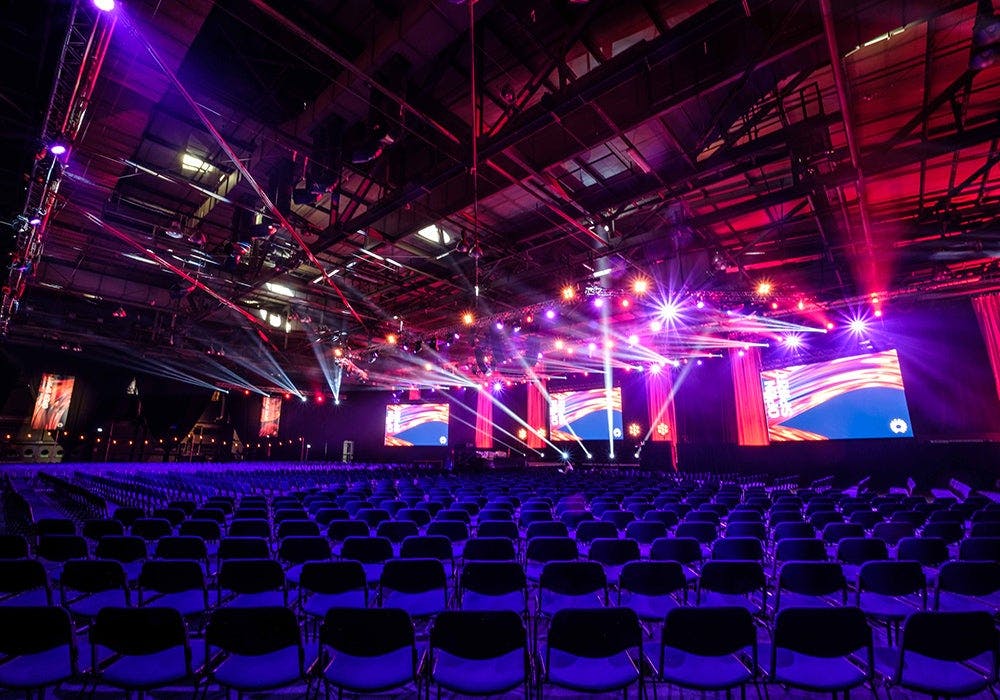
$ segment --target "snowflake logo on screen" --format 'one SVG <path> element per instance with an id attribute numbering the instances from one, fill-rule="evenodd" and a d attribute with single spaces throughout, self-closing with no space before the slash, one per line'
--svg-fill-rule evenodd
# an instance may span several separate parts
<path id="1" fill-rule="evenodd" d="M 622 431 L 621 429 L 617 427 L 613 429 L 612 434 L 615 439 L 618 439 L 622 437 Z"/>
<path id="2" fill-rule="evenodd" d="M 446 436 L 441 435 L 443 436 L 439 436 L 438 440 L 439 444 L 443 445 L 447 445 L 447 440 Z"/>
<path id="3" fill-rule="evenodd" d="M 897 434 L 902 434 L 906 433 L 908 429 L 908 425 L 906 421 L 900 418 L 893 418 L 889 423 L 889 427 L 892 433 Z"/>

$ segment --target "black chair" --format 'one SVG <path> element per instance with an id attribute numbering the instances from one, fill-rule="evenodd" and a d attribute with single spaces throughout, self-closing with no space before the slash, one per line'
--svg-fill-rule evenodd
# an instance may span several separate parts
<path id="1" fill-rule="evenodd" d="M 700 543 L 694 538 L 667 537 L 655 540 L 651 546 L 650 559 L 658 561 L 675 561 L 685 566 L 685 574 L 689 584 L 693 584 L 697 580 L 700 567 L 704 554 Z"/>
<path id="2" fill-rule="evenodd" d="M 477 524 L 477 536 L 483 538 L 505 537 L 515 543 L 519 542 L 520 533 L 516 523 L 508 520 L 497 520 L 481 521 Z"/>
<path id="3" fill-rule="evenodd" d="M 540 674 L 541 682 L 561 687 L 576 693 L 600 693 L 626 689 L 634 684 L 639 684 L 639 697 L 643 697 L 643 677 L 640 669 L 643 656 L 643 631 L 635 612 L 627 608 L 602 608 L 598 609 L 564 609 L 554 614 L 548 633 L 543 666 Z"/>
<path id="4" fill-rule="evenodd" d="M 143 563 L 147 557 L 147 543 L 143 538 L 136 536 L 114 535 L 108 535 L 101 538 L 95 550 L 95 554 L 97 558 L 113 560 L 121 563 L 126 574 L 127 580 L 133 584 L 137 579 Z"/>
<path id="5" fill-rule="evenodd" d="M 777 576 L 773 606 L 775 612 L 791 607 L 827 607 L 832 604 L 846 605 L 848 593 L 847 582 L 840 563 L 820 561 L 791 561 L 782 565 Z"/>
<path id="6" fill-rule="evenodd" d="M 468 695 L 489 695 L 505 693 L 522 686 L 527 699 L 532 670 L 526 632 L 519 614 L 507 611 L 446 611 L 437 617 L 431 630 L 429 653 L 429 682 L 453 692 Z"/>
<path id="7" fill-rule="evenodd" d="M 622 567 L 618 581 L 617 606 L 631 608 L 643 622 L 661 622 L 670 610 L 687 602 L 688 584 L 682 564 L 674 561 L 630 561 Z"/>
<path id="8" fill-rule="evenodd" d="M 857 604 L 868 617 L 886 623 L 888 637 L 891 645 L 894 630 L 898 633 L 899 626 L 906 617 L 918 610 L 926 610 L 927 600 L 926 578 L 918 561 L 870 561 L 862 565 L 859 571 L 857 585 Z"/>
<path id="9" fill-rule="evenodd" d="M 961 542 L 959 546 L 959 560 L 976 560 L 1000 562 L 1000 537 L 969 537 Z"/>
<path id="10" fill-rule="evenodd" d="M 340 697 L 344 691 L 362 694 L 379 693 L 413 684 L 416 688 L 415 698 L 421 696 L 418 655 L 413 624 L 405 610 L 386 608 L 332 608 L 327 613 L 320 629 L 320 654 L 315 670 L 329 692 L 331 686 L 337 689 Z"/>
<path id="11" fill-rule="evenodd" d="M 130 593 L 125 572 L 120 562 L 109 560 L 92 560 L 78 559 L 65 562 L 60 580 L 60 597 L 62 606 L 75 616 L 87 619 L 94 618 L 103 607 L 126 607 L 130 605 Z"/>
<path id="12" fill-rule="evenodd" d="M 516 547 L 510 539 L 502 537 L 477 537 L 467 541 L 463 553 L 464 562 L 481 561 L 515 561 L 517 554 Z"/>
<path id="13" fill-rule="evenodd" d="M 385 562 L 394 556 L 392 544 L 387 538 L 364 536 L 349 536 L 343 542 L 340 553 L 341 558 L 359 561 L 364 567 L 369 585 L 374 585 L 379 579 Z"/>
<path id="14" fill-rule="evenodd" d="M 339 561 L 310 561 L 303 564 L 299 579 L 298 596 L 298 607 L 306 617 L 315 620 L 322 620 L 331 607 L 354 607 L 365 608 L 368 604 L 368 586 L 363 566 L 360 562 L 349 560 Z"/>
<path id="15" fill-rule="evenodd" d="M 640 560 L 641 556 L 639 544 L 636 540 L 628 539 L 613 539 L 597 538 L 591 542 L 588 552 L 588 559 L 601 564 L 609 581 L 617 581 L 622 568 L 627 562 Z"/>
<path id="16" fill-rule="evenodd" d="M 31 692 L 60 684 L 77 676 L 78 672 L 77 648 L 75 643 L 73 626 L 69 613 L 60 607 L 25 606 L 21 607 L 0 607 L 0 656 L 4 656 L 4 663 L 0 664 L 0 688 L 27 692 L 29 698 Z"/>
<path id="17" fill-rule="evenodd" d="M 213 611 L 207 624 L 205 636 L 205 667 L 208 671 L 209 681 L 242 692 L 261 692 L 297 684 L 305 678 L 305 663 L 304 650 L 297 620 L 293 611 L 283 607 L 249 607 L 245 608 L 221 608 Z M 236 560 L 227 564 L 242 563 Z"/>
<path id="18" fill-rule="evenodd" d="M 66 518 L 40 518 L 34 525 L 35 534 L 39 537 L 50 535 L 77 535 L 75 523 L 70 519 Z"/>
<path id="19" fill-rule="evenodd" d="M 301 574 L 302 566 L 308 561 L 327 561 L 333 559 L 332 550 L 329 542 L 325 537 L 318 536 L 289 536 L 282 539 L 279 544 L 278 557 L 287 567 L 285 572 L 286 580 L 293 586 L 297 585 Z"/>
<path id="20" fill-rule="evenodd" d="M 1000 563 L 989 561 L 948 561 L 939 568 L 934 597 L 934 610 L 944 612 L 960 612 L 983 611 L 995 616 L 1000 609 Z"/>
<path id="21" fill-rule="evenodd" d="M 667 612 L 663 629 L 657 674 L 659 680 L 684 689 L 701 690 L 727 690 L 737 687 L 743 688 L 756 679 L 757 661 L 757 634 L 751 613 L 742 607 L 690 608 L 680 607 Z"/>
<path id="22" fill-rule="evenodd" d="M 26 558 L 29 554 L 29 550 L 27 538 L 19 534 L 0 534 L 0 560 Z"/>
<path id="23" fill-rule="evenodd" d="M 287 606 L 287 590 L 284 572 L 279 562 L 269 559 L 228 559 L 221 563 L 217 579 L 217 604 L 232 608 Z"/>
<path id="24" fill-rule="evenodd" d="M 0 559 L 0 607 L 32 607 L 52 605 L 52 597 L 47 575 L 44 567 L 40 562 L 30 559 L 12 559 L 6 560 Z"/>
<path id="25" fill-rule="evenodd" d="M 248 537 L 261 538 L 267 540 L 271 539 L 272 533 L 270 524 L 266 519 L 260 518 L 234 518 L 230 524 L 228 531 L 229 537 Z"/>
<path id="26" fill-rule="evenodd" d="M 776 617 L 768 669 L 770 681 L 815 692 L 846 692 L 865 683 L 873 683 L 875 667 L 872 631 L 863 612 L 855 607 L 790 608 L 779 611 Z"/>
<path id="27" fill-rule="evenodd" d="M 56 534 L 40 536 L 35 552 L 36 558 L 45 565 L 51 579 L 56 582 L 59 577 L 64 563 L 72 559 L 82 559 L 88 557 L 88 545 L 86 539 L 77 535 L 62 535 Z"/>
<path id="28" fill-rule="evenodd" d="M 767 600 L 767 583 L 762 564 L 756 561 L 743 561 L 735 560 L 719 561 L 713 560 L 705 563 L 702 567 L 698 581 L 697 592 L 697 602 L 699 606 L 716 607 L 742 606 L 754 615 L 760 615 L 765 612 Z"/>
<path id="29" fill-rule="evenodd" d="M 144 563 L 138 579 L 139 606 L 153 608 L 168 608 L 176 610 L 185 618 L 192 617 L 205 613 L 209 607 L 208 592 L 203 568 L 197 560 L 152 560 Z"/>
<path id="30" fill-rule="evenodd" d="M 99 541 L 103 536 L 115 535 L 119 536 L 124 535 L 124 526 L 120 521 L 112 519 L 90 519 L 84 521 L 81 530 L 81 534 L 86 538 L 94 542 Z"/>
<path id="31" fill-rule="evenodd" d="M 578 557 L 577 543 L 572 538 L 554 537 L 538 537 L 528 542 L 525 555 L 526 561 L 526 574 L 529 581 L 537 582 L 546 563 L 554 561 L 575 561 Z"/>
<path id="32" fill-rule="evenodd" d="M 714 542 L 712 546 L 711 555 L 712 560 L 742 560 L 763 562 L 764 556 L 764 549 L 760 540 L 752 537 L 725 537 Z"/>
<path id="33" fill-rule="evenodd" d="M 272 554 L 267 540 L 257 537 L 234 537 L 228 536 L 220 539 L 217 554 L 220 565 L 223 561 L 237 559 L 268 559 Z"/>
<path id="34" fill-rule="evenodd" d="M 130 534 L 134 536 L 140 537 L 148 541 L 155 541 L 162 537 L 172 535 L 173 533 L 173 527 L 168 519 L 162 518 L 137 518 L 130 527 Z"/>
<path id="35" fill-rule="evenodd" d="M 522 565 L 512 561 L 470 561 L 465 564 L 460 575 L 458 592 L 459 606 L 462 610 L 475 611 L 485 611 L 506 610 L 525 615 L 528 609 L 528 593 L 527 580 Z"/>
<path id="36" fill-rule="evenodd" d="M 106 607 L 99 612 L 89 630 L 91 653 L 91 668 L 96 674 L 96 683 L 132 691 L 143 691 L 195 681 L 192 658 L 192 652 L 183 618 L 178 611 L 170 608 L 126 608 Z M 111 660 L 98 663 L 100 658 L 112 655 Z"/>
<path id="37" fill-rule="evenodd" d="M 997 631 L 992 616 L 984 612 L 915 612 L 907 618 L 903 628 L 901 644 L 897 653 L 887 650 L 881 660 L 877 657 L 882 675 L 892 684 L 936 697 L 943 696 L 948 697 L 973 695 L 992 686 L 997 681 Z"/>
<path id="38" fill-rule="evenodd" d="M 433 616 L 447 609 L 448 601 L 447 576 L 443 565 L 439 559 L 395 559 L 386 562 L 379 581 L 379 599 L 381 607 L 392 607 L 404 609 L 411 617 L 422 618 Z"/>

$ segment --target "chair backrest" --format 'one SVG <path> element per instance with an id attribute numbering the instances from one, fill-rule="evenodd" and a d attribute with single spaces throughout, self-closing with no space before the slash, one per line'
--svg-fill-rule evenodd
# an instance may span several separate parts
<path id="1" fill-rule="evenodd" d="M 989 561 L 950 561 L 944 563 L 939 569 L 937 577 L 937 595 L 944 591 L 970 596 L 985 596 L 993 594 L 1000 590 L 1000 563 Z"/>
<path id="2" fill-rule="evenodd" d="M 837 545 L 837 559 L 846 564 L 861 564 L 865 562 L 888 559 L 888 551 L 886 543 L 882 540 L 859 537 L 848 537 L 840 540 Z"/>
<path id="3" fill-rule="evenodd" d="M 638 520 L 629 523 L 626 527 L 625 534 L 627 538 L 633 539 L 642 544 L 651 544 L 655 539 L 667 536 L 667 526 L 659 520 Z"/>
<path id="4" fill-rule="evenodd" d="M 873 646 L 872 630 L 863 611 L 856 607 L 794 607 L 781 610 L 776 615 L 774 631 L 774 646 L 815 657 L 826 658 L 844 657 L 866 648 L 870 662 Z"/>
<path id="5" fill-rule="evenodd" d="M 516 548 L 510 539 L 502 537 L 496 537 L 488 538 L 479 537 L 468 540 L 463 551 L 463 558 L 465 562 L 476 561 L 513 561 L 516 557 Z"/>
<path id="6" fill-rule="evenodd" d="M 858 577 L 858 586 L 859 596 L 864 590 L 885 595 L 900 596 L 916 593 L 926 594 L 926 577 L 919 562 L 911 561 L 869 561 L 861 565 Z"/>
<path id="7" fill-rule="evenodd" d="M 0 560 L 7 559 L 17 559 L 27 557 L 29 553 L 28 542 L 25 536 L 18 534 L 0 534 Z"/>
<path id="8" fill-rule="evenodd" d="M 582 521 L 577 527 L 575 533 L 575 537 L 577 541 L 585 543 L 598 538 L 614 538 L 618 536 L 618 532 L 617 528 L 613 523 L 605 521 Z"/>
<path id="9" fill-rule="evenodd" d="M 922 535 L 928 537 L 940 537 L 950 544 L 958 542 L 964 537 L 964 527 L 962 522 L 945 521 L 941 522 L 936 522 L 930 521 L 922 528 Z"/>
<path id="10" fill-rule="evenodd" d="M 229 559 L 222 562 L 218 574 L 217 581 L 219 589 L 240 593 L 255 593 L 267 591 L 283 590 L 285 586 L 285 574 L 279 562 L 269 559 Z"/>
<path id="11" fill-rule="evenodd" d="M 269 559 L 271 552 L 267 540 L 257 537 L 226 537 L 221 538 L 218 549 L 218 560 L 243 559 Z"/>
<path id="12" fill-rule="evenodd" d="M 846 596 L 847 588 L 847 582 L 840 564 L 835 562 L 815 561 L 791 561 L 782 565 L 779 571 L 777 587 L 779 591 L 784 590 L 806 595 L 817 596 L 824 596 L 839 592 Z"/>
<path id="13" fill-rule="evenodd" d="M 266 539 L 270 539 L 272 534 L 270 524 L 266 519 L 234 518 L 230 524 L 228 531 L 229 537 L 257 537 Z"/>
<path id="14" fill-rule="evenodd" d="M 460 588 L 464 591 L 471 591 L 484 595 L 497 596 L 519 591 L 526 591 L 527 584 L 524 569 L 519 563 L 513 562 L 485 561 L 472 561 L 466 563 L 462 570 L 460 577 Z"/>
<path id="15" fill-rule="evenodd" d="M 393 559 L 386 562 L 380 577 L 380 588 L 407 593 L 418 593 L 432 590 L 445 589 L 447 585 L 447 576 L 441 560 L 430 558 L 413 558 L 411 559 Z"/>
<path id="16" fill-rule="evenodd" d="M 687 588 L 687 582 L 683 567 L 676 561 L 630 561 L 624 565 L 620 572 L 619 583 L 619 591 L 627 591 L 643 595 L 656 596 L 664 595 Z"/>
<path id="17" fill-rule="evenodd" d="M 504 520 L 480 520 L 477 526 L 477 535 L 480 537 L 504 537 L 516 541 L 518 540 L 520 535 L 517 524 L 512 521 Z"/>
<path id="18" fill-rule="evenodd" d="M 176 610 L 169 608 L 147 607 L 105 607 L 99 611 L 89 631 L 89 638 L 92 645 L 100 645 L 125 656 L 135 656 L 151 654 L 182 646 L 186 648 L 186 667 L 191 670 L 191 658 L 186 628 L 181 614 Z"/>
<path id="19" fill-rule="evenodd" d="M 7 560 L 0 560 L 0 593 L 11 594 L 41 588 L 48 588 L 48 578 L 43 564 L 37 560 L 29 559 L 11 559 Z"/>
<path id="20" fill-rule="evenodd" d="M 145 559 L 147 555 L 147 547 L 146 540 L 136 536 L 114 535 L 106 535 L 100 539 L 95 550 L 95 557 L 128 563 Z"/>
<path id="21" fill-rule="evenodd" d="M 896 559 L 918 561 L 923 565 L 935 567 L 948 560 L 950 555 L 947 544 L 943 539 L 930 537 L 903 537 L 897 542 Z"/>
<path id="22" fill-rule="evenodd" d="M 430 650 L 440 649 L 460 658 L 474 660 L 484 660 L 498 658 L 522 648 L 527 656 L 527 634 L 519 614 L 509 611 L 446 611 L 439 614 L 435 620 L 430 635 Z"/>
<path id="23" fill-rule="evenodd" d="M 703 554 L 699 541 L 693 538 L 685 537 L 664 537 L 654 541 L 651 546 L 650 560 L 663 560 L 676 561 L 682 564 L 687 564 L 701 561 Z"/>
<path id="24" fill-rule="evenodd" d="M 901 647 L 903 652 L 912 651 L 930 658 L 948 661 L 967 661 L 986 653 L 993 655 L 990 672 L 991 678 L 995 678 L 998 636 L 993 618 L 988 612 L 913 612 L 904 623 Z"/>
<path id="25" fill-rule="evenodd" d="M 118 589 L 126 590 L 126 574 L 120 562 L 101 559 L 95 560 L 75 559 L 68 561 L 64 564 L 60 580 L 60 586 L 65 589 L 86 593 L 94 593 Z"/>
<path id="26" fill-rule="evenodd" d="M 35 532 L 38 536 L 51 535 L 77 535 L 75 523 L 71 519 L 65 518 L 41 518 L 35 524 Z"/>
<path id="27" fill-rule="evenodd" d="M 699 591 L 703 590 L 734 594 L 744 594 L 762 590 L 766 585 L 766 578 L 761 563 L 756 561 L 740 561 L 736 560 L 722 561 L 713 560 L 705 563 L 702 567 L 698 583 Z"/>
<path id="28" fill-rule="evenodd" d="M 561 561 L 570 561 L 578 558 L 578 552 L 576 543 L 573 539 L 566 537 L 539 537 L 528 541 L 526 552 L 526 560 L 538 562 Z"/>
<path id="29" fill-rule="evenodd" d="M 588 558 L 593 561 L 612 566 L 621 565 L 629 561 L 639 560 L 641 555 L 638 541 L 632 539 L 598 538 L 591 541 L 588 551 Z"/>
<path id="30" fill-rule="evenodd" d="M 385 537 L 394 543 L 401 543 L 405 538 L 419 535 L 419 527 L 415 522 L 407 520 L 394 520 L 390 521 L 384 521 L 379 523 L 376 530 L 376 536 Z"/>
<path id="31" fill-rule="evenodd" d="M 88 554 L 88 547 L 85 537 L 74 535 L 59 535 L 44 535 L 40 537 L 36 550 L 36 555 L 40 558 L 54 562 L 62 562 L 77 558 L 85 558 Z"/>
<path id="32" fill-rule="evenodd" d="M 113 535 L 124 536 L 124 526 L 120 521 L 112 519 L 91 519 L 84 522 L 80 533 L 86 538 L 95 541 L 99 540 L 104 536 Z"/>
<path id="33" fill-rule="evenodd" d="M 194 536 L 199 537 L 208 542 L 217 542 L 221 537 L 221 528 L 218 522 L 214 520 L 199 518 L 193 518 L 185 521 L 178 527 L 178 534 L 182 536 Z"/>
<path id="34" fill-rule="evenodd" d="M 873 527 L 872 536 L 881 539 L 891 546 L 896 545 L 903 537 L 913 537 L 915 529 L 913 525 L 907 522 L 882 522 L 877 524 Z"/>
<path id="35" fill-rule="evenodd" d="M 746 608 L 734 606 L 693 608 L 681 607 L 668 610 L 662 631 L 662 647 L 678 649 L 699 656 L 725 656 L 752 646 L 755 653 L 757 636 L 752 616 Z"/>
<path id="36" fill-rule="evenodd" d="M 205 590 L 205 577 L 204 572 L 199 562 L 192 560 L 175 559 L 177 560 L 152 560 L 144 562 L 140 572 L 138 583 L 140 589 L 161 593 L 174 593 L 193 590 Z"/>
<path id="37" fill-rule="evenodd" d="M 392 543 L 386 538 L 382 537 L 358 536 L 348 536 L 343 542 L 341 556 L 346 559 L 352 559 L 367 563 L 376 563 L 385 561 L 393 557 Z"/>
<path id="38" fill-rule="evenodd" d="M 151 517 L 149 518 L 139 518 L 134 521 L 130 529 L 132 535 L 141 537 L 147 540 L 156 540 L 161 537 L 173 534 L 173 527 L 168 519 Z"/>
<path id="39" fill-rule="evenodd" d="M 805 561 L 825 561 L 827 557 L 826 548 L 822 540 L 812 537 L 808 538 L 790 538 L 781 540 L 776 543 L 774 556 L 775 562 L 800 560 Z"/>
<path id="40" fill-rule="evenodd" d="M 190 559 L 203 561 L 207 560 L 207 547 L 205 541 L 200 537 L 188 535 L 181 535 L 161 538 L 157 543 L 154 556 L 161 559 Z"/>
<path id="41" fill-rule="evenodd" d="M 321 626 L 319 638 L 321 643 L 337 651 L 350 656 L 367 658 L 381 656 L 405 648 L 412 648 L 414 673 L 416 669 L 416 652 L 414 627 L 409 615 L 405 610 L 394 608 L 347 608 L 335 607 L 328 611 Z"/>
<path id="42" fill-rule="evenodd" d="M 0 654 L 13 657 L 35 654 L 66 645 L 71 649 L 71 654 L 75 650 L 73 624 L 68 612 L 63 608 L 51 606 L 0 607 Z"/>
<path id="43" fill-rule="evenodd" d="M 300 667 L 303 662 L 302 642 L 298 622 L 294 612 L 287 608 L 275 606 L 263 607 L 235 608 L 216 608 L 210 615 L 205 634 L 206 645 L 244 656 L 258 656 L 293 647 L 299 647 Z"/>
<path id="44" fill-rule="evenodd" d="M 600 608 L 596 609 L 562 609 L 554 613 L 548 632 L 548 650 L 557 649 L 584 658 L 607 658 L 632 648 L 641 648 L 643 633 L 639 620 L 635 612 L 627 608 Z"/>
<path id="45" fill-rule="evenodd" d="M 327 535 L 330 540 L 334 542 L 344 542 L 353 537 L 368 537 L 370 534 L 370 528 L 366 523 L 353 520 L 341 520 L 337 519 L 330 522 L 327 529 Z"/>
<path id="46" fill-rule="evenodd" d="M 552 561 L 545 564 L 542 569 L 539 581 L 539 589 L 551 591 L 564 595 L 577 596 L 592 593 L 602 593 L 602 598 L 606 597 L 607 579 L 603 568 L 598 562 L 576 561 Z"/>
<path id="47" fill-rule="evenodd" d="M 964 560 L 979 560 L 1000 562 L 1000 537 L 969 537 L 961 542 L 959 546 L 959 559 Z"/>
<path id="48" fill-rule="evenodd" d="M 529 540 L 539 537 L 566 537 L 569 535 L 567 526 L 563 521 L 550 520 L 530 523 L 527 528 L 525 537 Z"/>
<path id="49" fill-rule="evenodd" d="M 750 537 L 728 537 L 718 540 L 713 544 L 711 557 L 715 560 L 745 560 L 762 561 L 764 556 L 763 546 L 760 540 Z"/>
<path id="50" fill-rule="evenodd" d="M 814 538 L 816 534 L 815 530 L 811 524 L 799 521 L 786 521 L 774 525 L 772 535 L 775 542 L 790 538 L 797 539 L 803 539 Z"/>
<path id="51" fill-rule="evenodd" d="M 426 534 L 430 536 L 443 536 L 447 538 L 452 542 L 460 542 L 469 539 L 469 531 L 468 524 L 462 521 L 454 520 L 434 520 L 426 527 Z"/>
<path id="52" fill-rule="evenodd" d="M 317 593 L 334 594 L 355 590 L 364 590 L 367 598 L 366 577 L 364 567 L 360 562 L 352 560 L 341 560 L 337 561 L 310 561 L 303 564 L 299 579 L 300 588 Z"/>
<path id="53" fill-rule="evenodd" d="M 400 558 L 431 558 L 443 561 L 451 560 L 453 556 L 451 541 L 443 535 L 425 535 L 405 538 L 400 547 Z"/>

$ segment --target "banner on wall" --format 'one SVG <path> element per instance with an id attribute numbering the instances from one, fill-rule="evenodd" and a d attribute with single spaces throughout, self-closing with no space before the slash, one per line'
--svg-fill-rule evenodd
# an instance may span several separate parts
<path id="1" fill-rule="evenodd" d="M 259 437 L 277 437 L 279 429 L 279 425 L 281 409 L 281 397 L 264 397 L 262 401 Z"/>
<path id="2" fill-rule="evenodd" d="M 72 396 L 75 378 L 45 373 L 42 376 L 34 406 L 31 423 L 31 428 L 37 430 L 56 430 L 64 427 Z"/>

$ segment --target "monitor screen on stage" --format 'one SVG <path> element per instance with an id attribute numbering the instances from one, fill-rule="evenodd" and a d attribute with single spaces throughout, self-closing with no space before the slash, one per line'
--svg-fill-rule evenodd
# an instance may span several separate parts
<path id="1" fill-rule="evenodd" d="M 448 441 L 449 404 L 394 404 L 386 406 L 385 446 L 446 446 Z"/>
<path id="2" fill-rule="evenodd" d="M 56 430 L 64 428 L 74 388 L 75 378 L 66 376 L 44 373 L 40 382 L 31 419 L 31 429 Z"/>
<path id="3" fill-rule="evenodd" d="M 260 424 L 259 437 L 277 437 L 279 432 L 279 427 L 282 401 L 280 397 L 263 397 L 260 419 Z"/>
<path id="4" fill-rule="evenodd" d="M 606 388 L 551 393 L 549 411 L 551 440 L 556 441 L 623 439 L 622 395 L 620 387 L 614 387 L 609 392 Z M 608 410 L 610 405 L 610 421 Z"/>
<path id="5" fill-rule="evenodd" d="M 845 357 L 830 361 L 763 371 L 761 377 L 769 435 L 771 442 L 812 440 L 913 437 L 897 352 L 890 350 L 864 355 Z"/>

